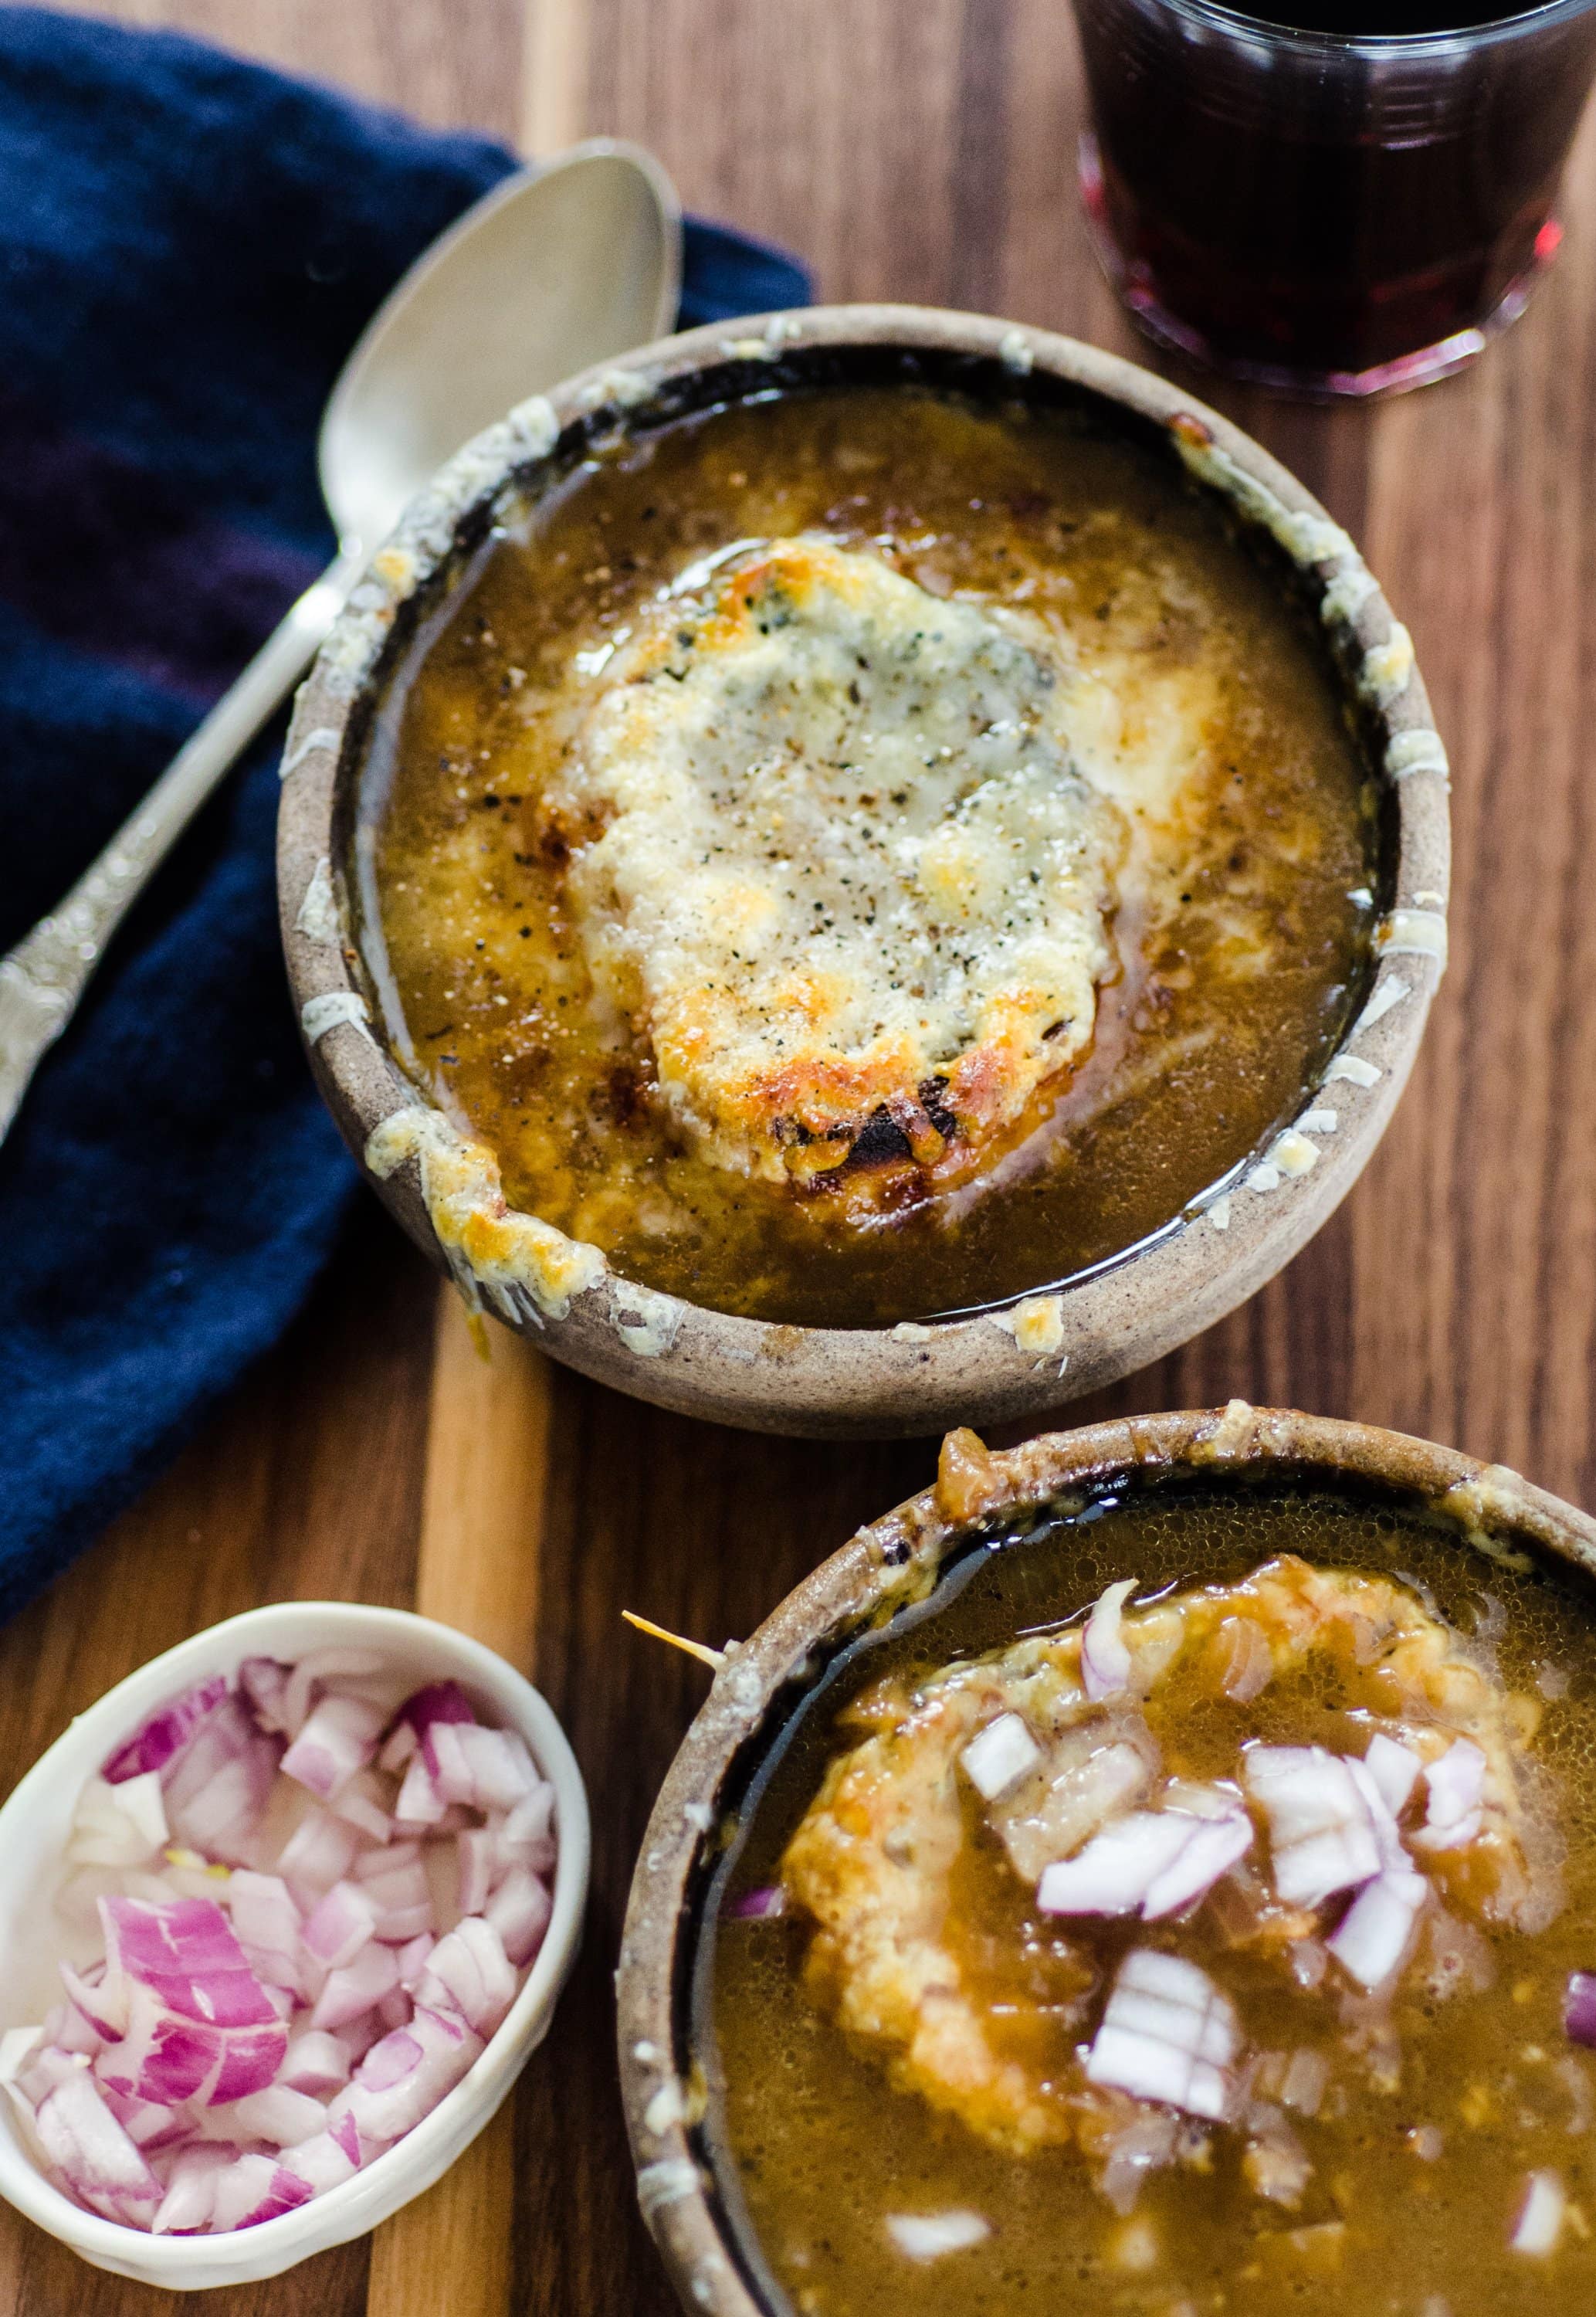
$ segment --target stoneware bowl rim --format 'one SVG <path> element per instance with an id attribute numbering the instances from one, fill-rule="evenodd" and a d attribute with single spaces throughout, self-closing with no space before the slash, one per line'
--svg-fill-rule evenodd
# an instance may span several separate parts
<path id="1" fill-rule="evenodd" d="M 1431 1442 L 1369 1425 L 1232 1402 L 1223 1409 L 1118 1419 L 1040 1436 L 990 1457 L 965 1504 L 951 1513 L 933 1486 L 861 1529 L 798 1586 L 719 1669 L 666 1775 L 643 1839 L 629 1897 L 617 1981 L 619 2068 L 642 2212 L 685 2307 L 710 2317 L 772 2317 L 743 2266 L 691 2136 L 691 2096 L 681 2033 L 681 1994 L 693 1943 L 692 1893 L 719 1847 L 729 1775 L 780 1692 L 812 1679 L 817 1651 L 923 1596 L 945 1555 L 981 1521 L 1039 1505 L 1074 1486 L 1099 1484 L 1128 1469 L 1230 1472 L 1274 1463 L 1368 1482 L 1425 1499 L 1456 1517 L 1466 1539 L 1489 1552 L 1499 1538 L 1596 1575 L 1596 1520 L 1501 1466 L 1485 1464 Z"/>
<path id="2" fill-rule="evenodd" d="M 936 309 L 860 306 L 794 310 L 682 334 L 583 374 L 516 412 L 451 461 L 378 554 L 301 690 L 287 747 L 279 836 L 279 905 L 290 985 L 315 1074 L 343 1133 L 396 1217 L 435 1262 L 561 1360 L 640 1398 L 747 1428 L 817 1436 L 934 1433 L 955 1422 L 1015 1420 L 1101 1387 L 1186 1341 L 1256 1292 L 1313 1235 L 1349 1190 L 1377 1145 L 1409 1074 L 1444 959 L 1449 845 L 1446 760 L 1407 638 L 1351 542 L 1295 479 L 1249 437 L 1182 389 L 1110 353 L 1048 332 Z M 880 357 L 882 351 L 976 380 L 982 392 L 1064 391 L 1109 401 L 1162 434 L 1199 482 L 1219 492 L 1252 529 L 1271 533 L 1319 610 L 1342 695 L 1361 720 L 1380 785 L 1390 872 L 1369 997 L 1293 1125 L 1241 1167 L 1226 1197 L 1207 1196 L 1158 1236 L 1064 1285 L 1021 1342 L 1011 1301 L 1001 1310 L 927 1326 L 825 1330 L 745 1320 L 636 1287 L 597 1266 L 573 1293 L 550 1295 L 481 1273 L 456 1226 L 444 1244 L 421 1153 L 372 1166 L 373 1132 L 406 1116 L 450 1132 L 399 1069 L 373 1015 L 343 862 L 370 711 L 433 582 L 441 586 L 504 496 L 528 493 L 581 443 L 708 390 L 736 392 L 825 363 Z"/>
<path id="3" fill-rule="evenodd" d="M 589 1877 L 590 1830 L 585 1787 L 567 1740 L 547 1700 L 502 1657 L 465 1633 L 406 1611 L 353 1602 L 285 1601 L 252 1608 L 190 1637 L 139 1667 L 85 1710 L 40 1757 L 0 1809 L 0 1853 L 7 1861 L 6 1899 L 0 1908 L 0 1954 L 11 1946 L 15 1918 L 28 1898 L 15 1869 L 19 1844 L 43 1861 L 59 1857 L 78 1790 L 118 1742 L 164 1701 L 210 1672 L 232 1669 L 251 1654 L 293 1656 L 326 1645 L 383 1647 L 422 1678 L 453 1677 L 477 1693 L 524 1738 L 541 1771 L 555 1785 L 558 1847 L 549 1928 L 509 2012 L 470 2071 L 415 2128 L 366 2169 L 292 2212 L 249 2229 L 211 2236 L 154 2236 L 85 2210 L 48 2178 L 23 2144 L 10 2099 L 0 2102 L 0 2195 L 96 2267 L 170 2290 L 187 2291 L 263 2279 L 371 2229 L 432 2184 L 488 2123 L 546 2033 L 580 1940 Z M 22 1993 L 8 1968 L 3 2026 L 32 2023 L 11 2017 Z"/>

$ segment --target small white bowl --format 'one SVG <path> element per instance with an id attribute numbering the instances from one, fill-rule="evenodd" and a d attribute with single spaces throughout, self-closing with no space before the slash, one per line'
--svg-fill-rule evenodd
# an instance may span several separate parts
<path id="1" fill-rule="evenodd" d="M 0 2026 L 32 2025 L 58 1996 L 40 1903 L 52 1899 L 65 1873 L 64 1847 L 79 1790 L 117 1745 L 165 1699 L 254 1654 L 290 1660 L 329 1644 L 381 1649 L 407 1688 L 452 1677 L 474 1694 L 495 1718 L 520 1733 L 556 1792 L 558 1851 L 549 1929 L 507 2017 L 469 2071 L 414 2129 L 366 2169 L 290 2213 L 243 2231 L 210 2236 L 156 2237 L 84 2210 L 42 2175 L 23 2141 L 13 2101 L 0 2097 L 0 2195 L 94 2266 L 171 2290 L 192 2290 L 263 2279 L 372 2228 L 436 2181 L 491 2119 L 545 2033 L 578 1942 L 589 1874 L 589 1819 L 584 1782 L 567 1741 L 549 1706 L 529 1683 L 489 1649 L 439 1624 L 400 1611 L 348 1603 L 280 1603 L 244 1613 L 184 1642 L 136 1671 L 76 1719 L 22 1781 L 0 1812 Z"/>

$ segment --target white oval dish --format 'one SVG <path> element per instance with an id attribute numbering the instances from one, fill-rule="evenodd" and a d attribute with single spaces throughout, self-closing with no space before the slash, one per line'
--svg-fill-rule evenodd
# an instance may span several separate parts
<path id="1" fill-rule="evenodd" d="M 360 1604 L 290 1602 L 252 1609 L 189 1639 L 138 1669 L 78 1717 L 24 1777 L 0 1812 L 0 2027 L 31 2025 L 52 1995 L 47 1946 L 39 1935 L 40 1900 L 51 1898 L 65 1871 L 64 1848 L 78 1793 L 115 1747 L 160 1704 L 210 1673 L 232 1672 L 245 1657 L 267 1654 L 288 1661 L 330 1644 L 381 1649 L 407 1686 L 453 1677 L 478 1697 L 494 1718 L 520 1733 L 556 1794 L 557 1854 L 549 1928 L 509 2013 L 469 2071 L 416 2126 L 363 2170 L 291 2212 L 248 2229 L 212 2236 L 156 2237 L 103 2218 L 81 2207 L 43 2175 L 24 2143 L 13 2103 L 0 2099 L 0 2195 L 95 2267 L 171 2290 L 192 2290 L 263 2279 L 374 2227 L 437 2180 L 490 2120 L 547 2030 L 578 1942 L 587 1889 L 590 1840 L 586 1794 L 574 1754 L 550 1707 L 526 1680 L 482 1643 L 416 1615 Z"/>

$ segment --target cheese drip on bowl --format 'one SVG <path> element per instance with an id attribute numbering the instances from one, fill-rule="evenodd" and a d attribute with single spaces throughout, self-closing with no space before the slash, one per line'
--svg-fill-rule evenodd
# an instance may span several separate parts
<path id="1" fill-rule="evenodd" d="M 873 555 L 811 533 L 714 558 L 651 604 L 605 670 L 606 682 L 546 800 L 549 836 L 571 853 L 567 894 L 597 984 L 652 1051 L 660 1095 L 680 1126 L 715 1164 L 744 1174 L 807 1182 L 847 1168 L 856 1187 L 874 1160 L 912 1161 L 942 1185 L 974 1172 L 1033 1121 L 1038 1095 L 1064 1078 L 1091 1044 L 1125 821 L 1076 764 L 1067 727 L 1070 688 L 1039 624 L 933 595 Z"/>

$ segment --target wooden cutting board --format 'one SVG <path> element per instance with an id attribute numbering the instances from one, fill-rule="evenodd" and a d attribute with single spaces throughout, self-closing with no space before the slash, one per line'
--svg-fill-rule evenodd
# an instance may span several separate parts
<path id="1" fill-rule="evenodd" d="M 708 1676 L 620 1624 L 623 1605 L 713 1642 L 743 1633 L 853 1526 L 929 1478 L 934 1445 L 819 1446 L 718 1432 L 621 1400 L 548 1364 L 499 1329 L 485 1366 L 421 1260 L 366 1201 L 307 1313 L 167 1477 L 42 1601 L 0 1635 L 0 1779 L 8 1786 L 76 1712 L 150 1654 L 212 1620 L 274 1597 L 350 1597 L 415 1606 L 472 1630 L 536 1675 L 574 1740 L 594 1803 L 594 1890 L 585 1948 L 548 2040 L 495 2127 L 434 2191 L 380 2231 L 272 2283 L 212 2296 L 216 2317 L 658 2317 L 675 2306 L 636 2215 L 612 2067 L 610 1981 L 631 1862 L 653 1794 Z M 1565 253 L 1528 318 L 1470 374 L 1373 412 L 1304 410 L 1192 380 L 1295 468 L 1359 540 L 1413 633 L 1456 769 L 1453 963 L 1398 1122 L 1351 1200 L 1288 1273 L 1219 1329 L 1064 1419 L 1244 1397 L 1374 1420 L 1453 1442 L 1590 1505 L 1596 1494 L 1588 1420 L 1596 1309 L 1596 135 L 1586 130 L 1567 186 Z M 545 153 L 583 133 L 621 132 L 657 149 L 691 206 L 781 239 L 812 262 L 825 299 L 899 298 L 1006 312 L 1150 360 L 1092 268 L 1074 192 L 1080 76 L 1065 0 L 95 0 L 94 13 L 183 27 L 449 124 L 470 124 Z M 0 2207 L 0 2317 L 157 2317 L 178 2299 L 99 2274 Z"/>

